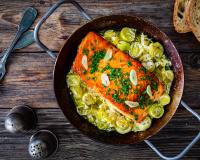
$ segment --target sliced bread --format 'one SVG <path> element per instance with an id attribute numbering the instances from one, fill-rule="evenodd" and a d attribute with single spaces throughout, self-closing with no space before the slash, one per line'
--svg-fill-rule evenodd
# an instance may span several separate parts
<path id="1" fill-rule="evenodd" d="M 198 40 L 199 42 L 200 40 L 200 0 L 190 0 L 187 7 L 186 13 L 186 17 L 188 24 L 195 36 Z"/>
<path id="2" fill-rule="evenodd" d="M 173 23 L 176 31 L 180 33 L 184 33 L 192 31 L 191 30 L 188 25 L 186 21 L 186 13 L 185 15 L 186 8 L 188 4 L 188 1 L 190 0 L 175 0 L 174 8 L 173 19 Z"/>

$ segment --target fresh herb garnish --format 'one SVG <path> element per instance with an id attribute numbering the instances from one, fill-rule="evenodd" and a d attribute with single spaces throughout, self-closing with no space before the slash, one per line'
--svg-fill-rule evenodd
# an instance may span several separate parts
<path id="1" fill-rule="evenodd" d="M 104 58 L 106 53 L 105 50 L 101 50 L 96 52 L 92 55 L 91 59 L 92 61 L 90 73 L 92 74 L 98 70 L 98 65 L 100 61 L 100 60 Z"/>
<path id="2" fill-rule="evenodd" d="M 105 71 L 111 69 L 110 65 L 108 64 L 107 63 L 106 67 L 103 68 L 101 72 L 103 73 Z"/>
<path id="3" fill-rule="evenodd" d="M 156 82 L 152 82 L 151 86 L 153 90 L 156 90 L 157 92 L 158 88 L 158 84 Z"/>
<path id="4" fill-rule="evenodd" d="M 129 109 L 129 106 L 125 104 L 124 107 L 127 109 Z"/>
<path id="5" fill-rule="evenodd" d="M 82 73 L 85 74 L 88 72 L 85 70 L 83 70 Z"/>
<path id="6" fill-rule="evenodd" d="M 146 77 L 141 77 L 140 80 L 146 80 Z"/>
<path id="7" fill-rule="evenodd" d="M 138 120 L 138 115 L 135 114 L 134 116 L 136 121 Z"/>
<path id="8" fill-rule="evenodd" d="M 133 91 L 135 92 L 133 93 L 138 94 L 139 91 L 137 89 Z"/>
<path id="9" fill-rule="evenodd" d="M 129 60 L 127 63 L 128 67 L 132 66 L 132 64 Z"/>
<path id="10" fill-rule="evenodd" d="M 88 49 L 84 48 L 82 52 L 83 52 L 84 55 L 88 55 L 89 51 Z"/>
<path id="11" fill-rule="evenodd" d="M 144 72 L 146 75 L 147 71 L 145 67 L 141 67 L 139 70 Z"/>
<path id="12" fill-rule="evenodd" d="M 111 89 L 109 87 L 106 92 L 106 96 L 107 95 L 110 93 Z"/>

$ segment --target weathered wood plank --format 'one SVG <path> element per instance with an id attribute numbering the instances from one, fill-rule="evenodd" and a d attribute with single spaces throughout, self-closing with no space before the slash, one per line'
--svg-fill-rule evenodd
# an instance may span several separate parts
<path id="1" fill-rule="evenodd" d="M 179 51 L 193 51 L 200 52 L 200 46 L 196 39 L 191 33 L 183 34 L 179 34 L 175 32 L 172 22 L 173 1 L 169 0 L 164 3 L 161 1 L 138 1 L 140 0 L 126 1 L 122 0 L 115 2 L 110 0 L 106 1 L 99 1 L 78 1 L 92 17 L 96 17 L 113 14 L 122 14 L 137 15 L 143 18 L 152 22 L 157 26 L 161 28 L 172 39 Z M 65 3 L 54 15 L 49 18 L 40 33 L 43 41 L 53 50 L 59 50 L 62 45 L 67 37 L 73 33 L 77 28 L 86 22 L 84 19 L 79 16 L 79 12 L 71 5 Z M 37 8 L 39 12 L 39 17 L 37 20 L 38 22 L 39 19 L 55 1 L 34 1 L 32 2 L 26 1 L 22 3 L 18 3 L 18 1 L 2 1 L 0 8 L 1 13 L 0 16 L 0 51 L 7 46 L 13 37 L 16 30 L 16 26 L 19 22 L 22 10 L 28 6 L 32 6 Z M 22 51 L 41 51 L 34 45 Z"/>
<path id="2" fill-rule="evenodd" d="M 79 160 L 85 159 L 88 160 L 112 160 L 110 159 L 117 160 L 124 159 L 128 160 L 137 159 L 153 159 L 151 160 L 159 159 L 151 149 L 147 147 L 146 143 L 142 143 L 135 145 L 121 145 L 116 146 L 99 143 L 92 140 L 83 135 L 78 131 L 68 122 L 59 109 L 37 109 L 38 119 L 38 129 L 42 129 L 47 128 L 52 130 L 56 133 L 59 138 L 60 142 L 60 147 L 57 154 L 49 159 L 56 160 L 60 159 Z M 174 118 L 172 120 L 162 131 L 152 138 L 150 140 L 161 149 L 164 154 L 173 156 L 186 146 L 195 135 L 200 127 L 198 122 L 193 118 L 185 111 L 178 111 Z M 23 135 L 14 135 L 7 133 L 3 127 L 4 117 L 8 111 L 7 109 L 0 109 L 0 124 L 1 128 L 0 135 L 0 159 L 5 160 L 5 159 L 14 160 L 25 160 L 30 159 L 27 151 L 27 147 L 29 139 L 31 135 L 35 130 L 29 134 Z M 191 160 L 199 159 L 200 143 L 197 143 L 186 156 L 184 159 Z"/>
<path id="3" fill-rule="evenodd" d="M 16 105 L 19 105 L 25 103 L 31 104 L 34 108 L 53 108 L 57 107 L 56 101 L 54 96 L 53 87 L 53 71 L 54 61 L 45 53 L 14 53 L 9 60 L 7 74 L 4 80 L 0 85 L 0 108 L 10 108 Z M 185 75 L 185 80 L 184 99 L 193 107 L 199 109 L 200 90 L 199 86 L 200 76 L 200 72 L 199 68 L 195 68 L 191 66 L 192 58 L 187 53 L 183 53 L 182 56 L 185 57 L 184 63 Z"/>

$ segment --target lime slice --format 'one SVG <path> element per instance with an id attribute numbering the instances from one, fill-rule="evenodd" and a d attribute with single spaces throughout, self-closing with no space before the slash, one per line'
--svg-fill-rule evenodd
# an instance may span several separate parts
<path id="1" fill-rule="evenodd" d="M 169 95 L 165 93 L 165 94 L 162 95 L 159 99 L 159 103 L 162 105 L 166 105 L 170 103 L 170 99 L 171 99 Z"/>
<path id="2" fill-rule="evenodd" d="M 122 51 L 128 52 L 130 48 L 130 44 L 124 41 L 119 41 L 118 45 L 117 43 L 117 48 L 121 50 Z"/>
<path id="3" fill-rule="evenodd" d="M 130 47 L 129 54 L 132 58 L 137 58 L 141 56 L 142 52 L 141 44 L 138 42 L 134 42 L 136 43 L 132 43 Z"/>
<path id="4" fill-rule="evenodd" d="M 155 104 L 151 106 L 148 111 L 149 115 L 153 118 L 159 118 L 163 116 L 164 112 L 164 107 L 160 105 L 156 104 Z"/>
<path id="5" fill-rule="evenodd" d="M 121 29 L 123 30 L 120 31 L 120 35 L 119 35 L 121 40 L 128 42 L 130 42 L 134 41 L 135 37 L 136 30 L 135 29 L 127 28 L 129 27 L 125 27 Z"/>
<path id="6" fill-rule="evenodd" d="M 152 97 L 152 95 L 151 86 L 149 84 L 146 89 L 147 94 L 151 97 Z"/>

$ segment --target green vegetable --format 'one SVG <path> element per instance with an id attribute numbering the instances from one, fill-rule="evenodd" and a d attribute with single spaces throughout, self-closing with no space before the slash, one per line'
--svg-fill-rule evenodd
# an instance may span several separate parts
<path id="1" fill-rule="evenodd" d="M 129 60 L 127 63 L 128 67 L 132 66 L 132 64 Z"/>
<path id="2" fill-rule="evenodd" d="M 149 115 L 153 118 L 158 118 L 162 117 L 164 113 L 164 109 L 162 105 L 158 104 L 154 104 L 151 106 L 150 107 L 148 110 Z"/>
<path id="3" fill-rule="evenodd" d="M 120 133 L 121 134 L 125 134 L 131 131 L 132 127 L 132 125 L 130 121 L 129 121 L 124 117 L 118 117 L 116 120 L 116 124 L 115 128 L 116 126 L 116 131 Z"/>
<path id="4" fill-rule="evenodd" d="M 107 30 L 104 34 L 103 36 L 106 40 L 111 41 L 112 36 L 113 37 L 116 37 L 117 35 L 115 31 L 113 30 Z"/>
<path id="5" fill-rule="evenodd" d="M 92 74 L 98 70 L 98 65 L 100 61 L 100 60 L 104 58 L 106 53 L 104 50 L 101 50 L 96 52 L 92 55 L 91 60 L 92 58 L 92 61 L 90 73 Z"/>
<path id="6" fill-rule="evenodd" d="M 85 117 L 85 115 L 89 114 L 89 110 L 87 109 L 90 108 L 86 105 L 80 105 L 82 106 L 78 106 L 76 107 L 77 111 L 80 115 L 84 115 Z"/>
<path id="7" fill-rule="evenodd" d="M 136 42 L 132 43 L 130 47 L 129 54 L 132 58 L 138 58 L 142 55 L 143 49 L 140 43 L 139 42 Z"/>
<path id="8" fill-rule="evenodd" d="M 163 69 L 161 73 L 162 75 L 163 80 L 166 82 L 168 82 L 173 81 L 174 77 L 174 74 L 172 70 L 165 70 Z"/>
<path id="9" fill-rule="evenodd" d="M 153 61 L 146 61 L 148 62 L 143 62 L 142 64 L 148 71 L 153 72 L 155 68 L 155 63 L 154 65 Z"/>
<path id="10" fill-rule="evenodd" d="M 169 104 L 171 99 L 169 95 L 165 93 L 165 94 L 162 95 L 159 99 L 159 103 L 164 106 L 165 105 Z"/>
<path id="11" fill-rule="evenodd" d="M 71 91 L 72 91 L 74 97 L 78 99 L 82 98 L 82 97 L 84 93 L 83 94 L 83 89 L 79 86 L 74 86 L 76 87 L 71 87 Z"/>
<path id="12" fill-rule="evenodd" d="M 80 85 L 81 81 L 80 77 L 78 75 L 70 74 L 67 76 L 67 82 L 68 86 L 76 86 Z"/>
<path id="13" fill-rule="evenodd" d="M 130 44 L 124 41 L 119 41 L 118 45 L 117 43 L 117 48 L 121 50 L 122 51 L 128 52 L 130 48 Z"/>
<path id="14" fill-rule="evenodd" d="M 84 55 L 88 55 L 89 51 L 88 49 L 84 48 L 82 52 L 83 52 Z"/>
<path id="15" fill-rule="evenodd" d="M 139 123 L 137 122 L 135 122 L 133 127 L 132 131 L 136 132 L 140 131 L 144 131 L 148 129 L 151 125 L 152 121 L 150 117 L 147 116 L 143 121 Z"/>
<path id="16" fill-rule="evenodd" d="M 119 35 L 121 40 L 128 42 L 130 42 L 134 41 L 136 32 L 136 30 L 131 28 L 126 27 L 122 28 L 122 30 L 120 31 L 120 35 Z"/>
<path id="17" fill-rule="evenodd" d="M 139 57 L 139 61 L 144 62 L 152 61 L 151 56 L 145 52 L 146 53 L 144 53 Z"/>
<path id="18" fill-rule="evenodd" d="M 150 54 L 152 58 L 159 58 L 163 55 L 164 51 L 164 49 L 162 45 L 158 42 L 154 42 L 156 43 L 151 43 L 149 47 L 149 54 Z"/>
<path id="19" fill-rule="evenodd" d="M 97 99 L 95 94 L 91 93 L 85 93 L 82 98 L 82 100 L 86 105 L 90 105 L 95 104 Z"/>

